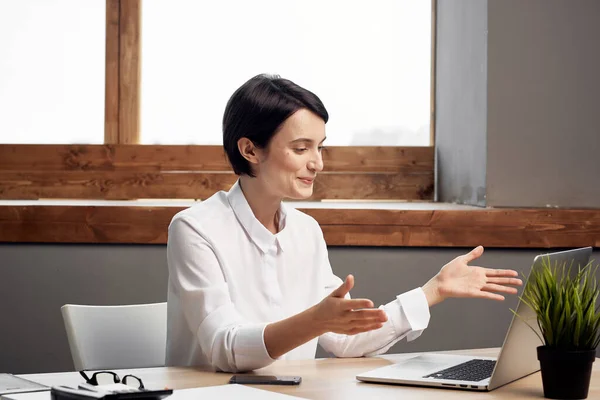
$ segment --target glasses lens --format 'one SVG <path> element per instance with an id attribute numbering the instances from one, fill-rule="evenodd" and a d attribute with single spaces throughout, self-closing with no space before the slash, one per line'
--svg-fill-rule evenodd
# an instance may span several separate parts
<path id="1" fill-rule="evenodd" d="M 124 377 L 123 378 L 123 383 L 128 386 L 136 388 L 143 388 L 142 382 L 139 378 L 132 375 L 128 375 Z"/>
<path id="2" fill-rule="evenodd" d="M 99 385 L 115 384 L 115 376 L 112 374 L 108 372 L 99 372 L 96 374 L 96 378 Z"/>

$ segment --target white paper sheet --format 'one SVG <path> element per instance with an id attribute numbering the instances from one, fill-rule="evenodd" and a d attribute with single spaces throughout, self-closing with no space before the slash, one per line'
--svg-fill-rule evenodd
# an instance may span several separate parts
<path id="1" fill-rule="evenodd" d="M 208 387 L 188 389 L 179 390 L 175 390 L 173 394 L 164 400 L 189 400 L 212 399 L 227 400 L 231 399 L 258 400 L 285 400 L 302 399 L 299 397 L 291 396 L 264 390 L 257 389 L 249 386 L 234 384 L 223 385 Z"/>

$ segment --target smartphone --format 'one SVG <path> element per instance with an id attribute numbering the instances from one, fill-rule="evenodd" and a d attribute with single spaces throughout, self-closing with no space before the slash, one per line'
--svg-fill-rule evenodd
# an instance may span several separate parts
<path id="1" fill-rule="evenodd" d="M 231 377 L 229 383 L 236 384 L 256 384 L 279 385 L 298 385 L 302 382 L 302 378 L 298 376 L 282 376 L 260 375 L 244 374 L 242 375 L 235 375 Z"/>

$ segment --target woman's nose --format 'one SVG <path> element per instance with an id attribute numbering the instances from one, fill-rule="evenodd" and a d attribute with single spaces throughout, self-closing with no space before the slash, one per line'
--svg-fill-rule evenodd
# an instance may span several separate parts
<path id="1" fill-rule="evenodd" d="M 323 163 L 322 154 L 318 151 L 317 155 L 314 160 L 312 160 L 308 163 L 308 167 L 311 171 L 318 172 L 322 171 L 323 169 Z"/>

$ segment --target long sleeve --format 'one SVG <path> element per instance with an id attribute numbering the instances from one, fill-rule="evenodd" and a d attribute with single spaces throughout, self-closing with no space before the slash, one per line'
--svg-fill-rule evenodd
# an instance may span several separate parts
<path id="1" fill-rule="evenodd" d="M 421 288 L 417 288 L 398 296 L 391 303 L 378 307 L 385 310 L 389 320 L 379 329 L 355 335 L 347 335 L 331 333 L 326 333 L 319 338 L 319 344 L 327 351 L 338 357 L 349 357 L 372 356 L 382 354 L 399 341 L 406 337 L 409 342 L 419 337 L 424 329 L 428 326 L 430 316 L 426 298 Z"/>
<path id="2" fill-rule="evenodd" d="M 394 344 L 406 337 L 410 341 L 417 339 L 428 325 L 430 317 L 428 304 L 424 293 L 420 287 L 399 295 L 396 299 L 378 308 L 385 310 L 388 317 L 382 328 L 375 330 L 355 335 L 347 335 L 332 333 L 327 333 L 319 337 L 319 344 L 327 351 L 338 357 L 350 357 L 371 356 L 385 353 Z M 326 296 L 341 284 L 342 280 L 333 274 L 327 254 L 327 250 L 324 240 L 320 248 L 323 272 L 328 276 L 324 290 Z"/>
<path id="3" fill-rule="evenodd" d="M 220 267 L 218 259 L 210 244 L 192 223 L 183 217 L 174 219 L 169 228 L 167 253 L 170 283 L 174 289 L 178 301 L 176 302 L 191 332 L 195 333 L 199 345 L 206 358 L 215 369 L 232 372 L 252 370 L 266 366 L 274 361 L 269 355 L 265 346 L 263 335 L 266 323 L 251 323 L 244 319 L 236 309 L 230 297 L 227 283 Z M 189 348 L 181 351 L 191 351 Z"/>

